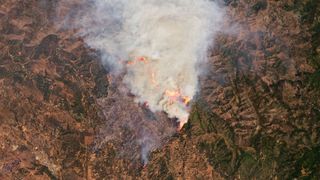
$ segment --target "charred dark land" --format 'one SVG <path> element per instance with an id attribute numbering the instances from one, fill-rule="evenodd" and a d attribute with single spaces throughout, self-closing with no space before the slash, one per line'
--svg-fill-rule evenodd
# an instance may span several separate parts
<path id="1" fill-rule="evenodd" d="M 156 128 L 160 123 L 173 135 L 166 139 L 163 145 L 150 153 L 148 163 L 144 166 L 140 152 L 142 147 L 130 140 L 140 136 L 136 131 L 131 131 L 129 126 L 121 126 L 121 117 L 127 121 L 130 113 L 137 112 L 139 116 L 129 116 L 136 122 L 141 117 L 153 116 L 148 111 L 134 104 L 131 97 L 119 99 L 116 88 L 110 80 L 108 69 L 101 64 L 99 53 L 85 45 L 82 39 L 77 37 L 74 31 L 55 27 L 58 17 L 63 15 L 64 4 L 57 0 L 0 0 L 0 179 L 294 179 L 320 179 L 320 0 L 285 0 L 281 1 L 253 0 L 225 0 L 224 5 L 230 18 L 226 25 L 236 25 L 232 33 L 220 35 L 214 48 L 210 53 L 209 71 L 206 76 L 201 78 L 201 92 L 193 104 L 189 121 L 179 133 L 172 133 L 175 123 L 163 117 L 157 124 L 140 122 L 144 125 Z M 126 100 L 125 104 L 117 106 L 119 112 L 124 106 L 126 111 L 120 112 L 118 121 L 106 121 L 104 112 L 122 100 Z M 119 132 L 121 138 L 108 141 L 104 141 L 112 130 Z M 122 146 L 136 150 L 129 153 L 123 153 Z M 160 128 L 153 133 L 161 134 Z"/>

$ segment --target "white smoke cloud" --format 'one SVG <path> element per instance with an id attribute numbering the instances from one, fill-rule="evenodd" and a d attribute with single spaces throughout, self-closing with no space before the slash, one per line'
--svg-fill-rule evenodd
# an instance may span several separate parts
<path id="1" fill-rule="evenodd" d="M 136 97 L 136 102 L 143 103 L 147 103 L 152 112 L 163 111 L 167 113 L 170 118 L 177 117 L 181 123 L 185 123 L 189 115 L 187 102 L 194 97 L 198 89 L 198 77 L 202 70 L 198 66 L 206 62 L 207 50 L 213 43 L 214 38 L 222 26 L 224 13 L 222 9 L 214 1 L 206 0 L 94 0 L 93 5 L 87 13 L 83 16 L 79 22 L 75 22 L 77 27 L 80 27 L 80 35 L 83 36 L 87 44 L 93 48 L 101 51 L 103 55 L 103 60 L 115 74 L 124 73 L 123 81 L 125 84 Z"/>

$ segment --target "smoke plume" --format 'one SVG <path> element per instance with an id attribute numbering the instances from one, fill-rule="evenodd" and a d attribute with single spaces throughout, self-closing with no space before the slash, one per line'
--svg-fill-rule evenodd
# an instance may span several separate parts
<path id="1" fill-rule="evenodd" d="M 216 2 L 208 0 L 94 0 L 92 5 L 79 22 L 76 22 L 76 26 L 80 28 L 80 34 L 89 46 L 98 50 L 103 54 L 103 61 L 114 74 L 124 74 L 123 82 L 134 96 L 137 103 L 145 104 L 153 112 L 163 111 L 167 113 L 170 118 L 177 118 L 182 125 L 188 120 L 188 107 L 190 102 L 197 92 L 198 82 L 198 77 L 202 70 L 200 67 L 206 60 L 207 52 L 213 42 L 214 37 L 221 28 L 223 16 L 223 10 L 218 6 Z"/>

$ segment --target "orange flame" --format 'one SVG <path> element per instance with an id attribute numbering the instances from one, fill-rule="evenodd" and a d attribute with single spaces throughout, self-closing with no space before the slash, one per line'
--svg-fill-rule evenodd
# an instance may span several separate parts
<path id="1" fill-rule="evenodd" d="M 142 56 L 141 56 L 139 57 L 138 57 L 133 60 L 129 60 L 125 63 L 128 65 L 133 65 L 139 62 L 142 62 L 146 64 L 147 62 L 148 64 L 148 59 L 146 57 Z"/>
<path id="2" fill-rule="evenodd" d="M 191 98 L 187 96 L 183 96 L 185 97 L 182 97 L 183 101 L 183 103 L 187 105 L 187 103 L 188 105 L 191 100 Z"/>
<path id="3" fill-rule="evenodd" d="M 167 90 L 165 91 L 165 95 L 169 97 L 171 103 L 172 102 L 173 104 L 173 101 L 177 101 L 177 99 L 178 99 L 180 95 L 179 91 L 175 91 Z"/>
<path id="4" fill-rule="evenodd" d="M 167 96 L 172 97 L 179 97 L 180 95 L 179 91 L 176 91 L 166 90 L 165 93 Z"/>
<path id="5" fill-rule="evenodd" d="M 134 65 L 135 63 L 135 61 L 127 61 L 127 64 L 130 65 Z"/>
<path id="6" fill-rule="evenodd" d="M 179 130 L 177 131 L 180 131 L 184 125 L 185 124 L 187 123 L 188 119 L 182 119 L 181 121 L 180 119 L 179 125 L 177 129 Z"/>
<path id="7" fill-rule="evenodd" d="M 148 63 L 148 61 L 146 57 L 141 56 L 136 59 L 141 62 Z"/>
<path id="8" fill-rule="evenodd" d="M 180 100 L 181 101 L 186 105 L 188 105 L 191 100 L 191 98 L 187 96 L 182 96 L 180 92 L 179 91 L 179 90 L 174 91 L 168 90 L 166 90 L 165 93 L 165 95 L 169 97 L 170 98 L 170 102 L 176 101 Z"/>
<path id="9" fill-rule="evenodd" d="M 179 89 L 175 90 L 165 90 L 164 95 L 165 96 L 169 99 L 169 105 L 171 105 L 177 102 L 183 103 L 184 105 L 188 106 L 191 100 L 192 99 L 188 96 L 185 96 L 181 94 Z M 141 63 L 147 64 L 148 62 L 148 61 L 147 57 L 143 56 L 138 56 L 132 60 L 126 61 L 127 65 L 134 65 L 140 62 Z M 152 69 L 149 69 L 150 75 L 150 81 L 152 86 L 159 88 L 159 84 L 157 81 L 156 77 L 156 73 Z M 179 131 L 181 130 L 183 126 L 187 121 L 187 119 L 180 119 L 179 122 L 179 126 L 177 127 Z M 143 105 L 144 107 L 148 108 L 149 106 L 148 102 L 144 102 Z"/>

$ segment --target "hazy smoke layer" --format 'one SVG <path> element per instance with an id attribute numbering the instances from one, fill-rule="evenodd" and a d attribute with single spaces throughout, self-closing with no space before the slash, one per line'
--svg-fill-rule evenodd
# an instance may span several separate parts
<path id="1" fill-rule="evenodd" d="M 80 26 L 80 32 L 85 38 L 88 45 L 101 51 L 103 55 L 104 62 L 112 69 L 114 73 L 120 73 L 125 72 L 124 83 L 136 97 L 136 101 L 140 103 L 146 103 L 153 112 L 160 111 L 164 111 L 171 117 L 176 117 L 184 124 L 188 117 L 188 103 L 194 96 L 197 90 L 200 71 L 199 65 L 206 61 L 207 50 L 213 41 L 213 38 L 221 26 L 223 15 L 223 11 L 217 6 L 215 2 L 207 0 L 95 0 L 93 5 L 77 26 Z"/>

